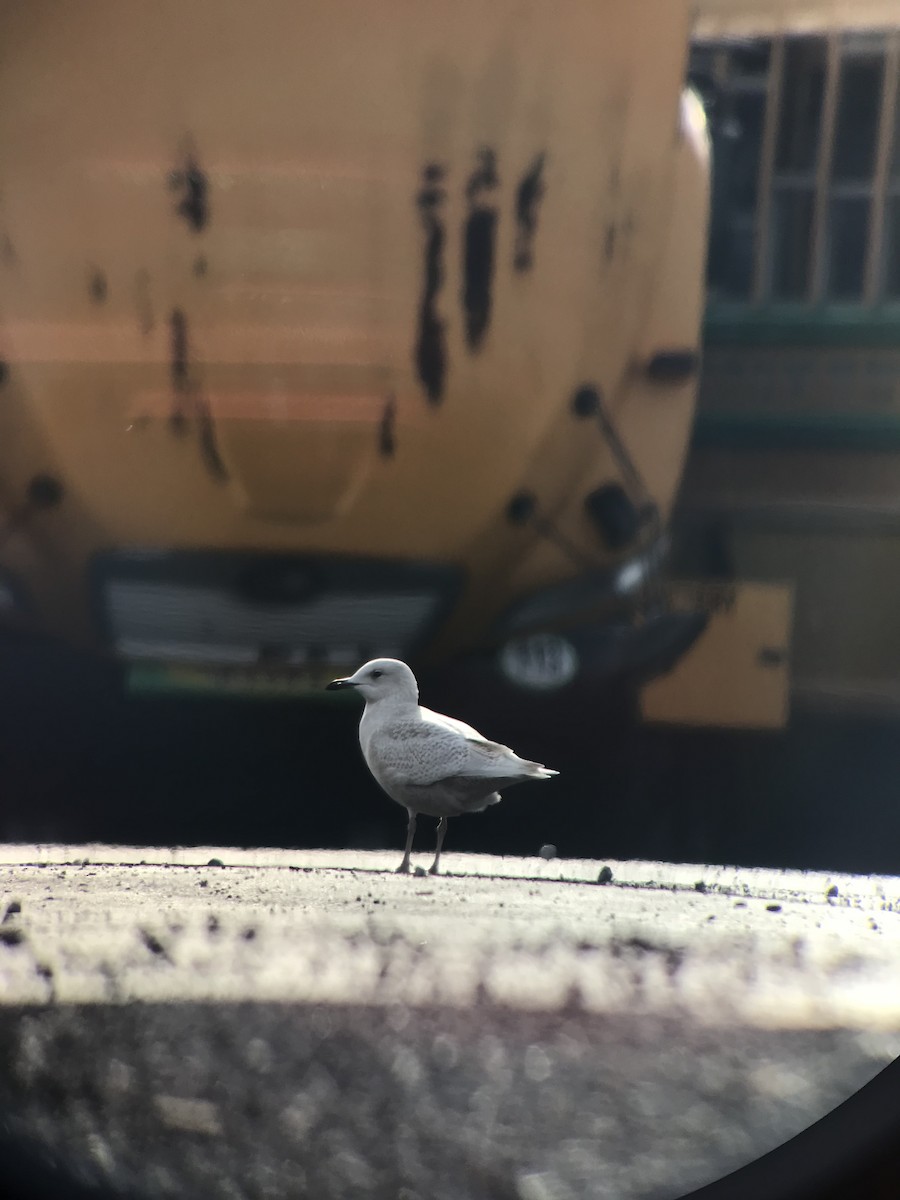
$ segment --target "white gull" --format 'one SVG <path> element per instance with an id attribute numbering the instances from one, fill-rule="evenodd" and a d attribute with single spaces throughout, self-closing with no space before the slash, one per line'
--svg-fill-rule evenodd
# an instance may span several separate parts
<path id="1" fill-rule="evenodd" d="M 331 681 L 327 689 L 354 688 L 367 700 L 358 732 L 364 758 L 374 778 L 390 798 L 407 808 L 409 816 L 406 848 L 398 872 L 408 873 L 417 812 L 439 818 L 435 858 L 429 873 L 438 874 L 440 855 L 449 817 L 481 810 L 500 801 L 499 789 L 530 780 L 548 779 L 559 773 L 522 758 L 507 747 L 488 740 L 466 723 L 419 706 L 417 680 L 408 665 L 396 659 L 382 658 L 369 661 L 348 677 Z"/>

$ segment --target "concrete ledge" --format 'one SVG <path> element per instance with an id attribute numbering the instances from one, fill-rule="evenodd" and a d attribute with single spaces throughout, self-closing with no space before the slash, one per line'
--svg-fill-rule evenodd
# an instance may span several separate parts
<path id="1" fill-rule="evenodd" d="M 673 1198 L 746 1164 L 812 1124 L 878 1074 L 900 1051 L 900 880 L 651 863 L 610 863 L 614 881 L 600 885 L 601 862 L 447 855 L 447 877 L 396 877 L 397 854 L 66 846 L 0 846 L 0 1057 L 0 1100 L 18 1137 L 33 1138 L 87 1182 L 111 1184 L 131 1195 L 494 1197 L 561 1200 L 587 1195 L 625 1200 Z"/>

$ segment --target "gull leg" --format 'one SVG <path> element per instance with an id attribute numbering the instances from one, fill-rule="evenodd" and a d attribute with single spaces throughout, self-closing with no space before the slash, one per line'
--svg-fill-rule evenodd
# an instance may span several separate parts
<path id="1" fill-rule="evenodd" d="M 429 869 L 429 873 L 435 875 L 439 873 L 439 860 L 442 846 L 447 827 L 447 817 L 445 816 L 440 819 L 437 829 L 436 856 L 433 863 Z"/>
<path id="2" fill-rule="evenodd" d="M 396 873 L 409 873 L 410 865 L 410 854 L 416 828 L 416 816 L 414 810 L 410 808 L 408 811 L 408 826 L 407 837 L 403 859 L 400 865 L 396 870 Z"/>

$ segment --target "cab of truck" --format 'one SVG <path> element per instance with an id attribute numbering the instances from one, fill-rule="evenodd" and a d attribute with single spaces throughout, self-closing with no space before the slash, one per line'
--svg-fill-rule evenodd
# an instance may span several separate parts
<path id="1" fill-rule="evenodd" d="M 267 3 L 264 18 L 235 0 L 124 6 L 112 0 L 62 7 L 38 0 L 0 12 L 0 609 L 9 637 L 49 639 L 115 658 L 135 688 L 307 692 L 373 654 L 403 657 L 424 668 L 475 662 L 522 693 L 659 673 L 696 640 L 706 617 L 672 610 L 659 591 L 668 519 L 690 437 L 698 380 L 710 161 L 702 106 L 684 84 L 693 6 L 684 1 L 648 0 L 638 13 L 610 1 L 567 0 L 560 6 L 367 4 Z"/>

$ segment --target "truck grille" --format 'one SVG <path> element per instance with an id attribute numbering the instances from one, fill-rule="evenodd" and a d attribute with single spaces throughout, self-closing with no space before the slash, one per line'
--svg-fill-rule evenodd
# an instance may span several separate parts
<path id="1" fill-rule="evenodd" d="M 125 659 L 207 664 L 333 664 L 335 669 L 355 666 L 369 657 L 408 657 L 434 629 L 455 593 L 455 573 L 442 567 L 381 561 L 179 552 L 171 554 L 102 555 L 95 564 L 96 590 L 105 640 Z"/>

